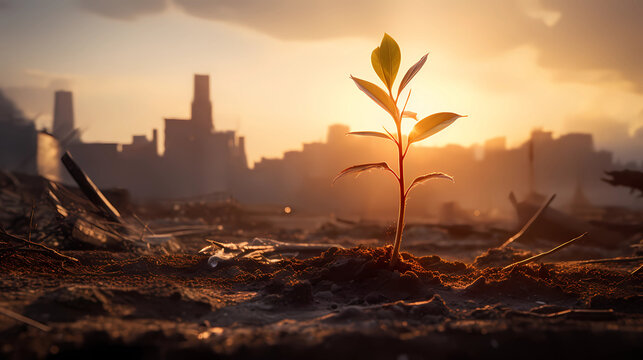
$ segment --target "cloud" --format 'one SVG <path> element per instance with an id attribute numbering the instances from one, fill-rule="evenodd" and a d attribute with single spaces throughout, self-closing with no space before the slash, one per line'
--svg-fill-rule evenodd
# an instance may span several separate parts
<path id="1" fill-rule="evenodd" d="M 82 9 L 95 14 L 114 19 L 121 20 L 133 20 L 145 15 L 157 14 L 165 11 L 168 5 L 167 0 L 76 0 L 77 5 Z"/>
<path id="2" fill-rule="evenodd" d="M 173 0 L 177 7 L 194 16 L 206 19 L 239 25 L 279 38 L 289 40 L 320 40 L 342 37 L 380 36 L 384 31 L 394 33 L 405 32 L 426 40 L 447 38 L 452 45 L 459 46 L 464 39 L 466 43 L 472 43 L 471 36 L 475 34 L 485 36 L 485 42 L 506 42 L 513 34 L 507 30 L 518 25 L 515 21 L 520 17 L 523 24 L 537 21 L 531 18 L 524 19 L 522 7 L 518 2 L 502 0 L 488 0 L 483 2 L 443 1 L 436 0 L 422 1 L 405 1 L 394 4 L 386 0 L 356 0 L 352 1 L 336 0 L 248 0 L 244 1 L 226 0 Z"/>
<path id="3" fill-rule="evenodd" d="M 621 78 L 633 84 L 637 91 L 643 92 L 643 42 L 640 37 L 643 32 L 643 1 L 568 0 L 564 1 L 548 0 L 471 0 L 467 1 L 411 0 L 393 3 L 381 0 L 364 1 L 322 0 L 301 1 L 297 0 L 173 0 L 179 9 L 196 17 L 242 26 L 285 40 L 320 40 L 341 37 L 375 37 L 385 31 L 406 37 L 412 36 L 428 44 L 437 44 L 467 56 L 486 56 L 525 45 L 533 45 L 538 49 L 542 66 L 559 72 L 560 77 L 585 82 L 593 82 Z M 598 71 L 602 76 L 596 77 Z"/>
<path id="4" fill-rule="evenodd" d="M 484 0 L 443 1 L 439 0 L 409 0 L 392 3 L 388 0 L 244 0 L 170 0 L 177 8 L 192 16 L 243 27 L 281 39 L 295 41 L 323 40 L 341 37 L 379 37 L 384 30 L 400 37 L 418 39 L 434 48 L 438 47 L 454 51 L 463 56 L 488 56 L 526 45 L 533 45 L 539 52 L 539 64 L 555 72 L 559 79 L 593 83 L 605 81 L 624 80 L 632 84 L 636 91 L 643 92 L 643 42 L 640 37 L 643 32 L 643 1 L 567 0 Z M 106 17 L 123 20 L 131 20 L 147 15 L 160 13 L 169 7 L 169 0 L 75 0 L 82 9 Z"/>
<path id="5" fill-rule="evenodd" d="M 572 72 L 578 70 L 602 70 L 613 71 L 635 85 L 637 91 L 643 92 L 643 41 L 641 37 L 643 33 L 643 2 L 636 1 L 569 0 L 565 1 L 546 0 L 543 5 L 562 14 L 554 26 L 545 28 L 535 35 L 535 42 L 540 52 L 540 63 L 545 67 Z"/>

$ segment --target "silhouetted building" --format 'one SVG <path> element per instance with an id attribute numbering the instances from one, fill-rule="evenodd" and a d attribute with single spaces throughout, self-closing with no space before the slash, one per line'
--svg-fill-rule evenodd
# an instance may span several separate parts
<path id="1" fill-rule="evenodd" d="M 205 75 L 194 75 L 194 99 L 192 103 L 192 117 L 188 119 L 165 119 L 165 147 L 164 160 L 168 170 L 172 168 L 172 172 L 167 174 L 172 180 L 173 187 L 172 191 L 175 196 L 184 197 L 222 192 L 226 192 L 230 190 L 235 172 L 247 168 L 245 157 L 245 143 L 242 137 L 237 139 L 234 131 L 213 131 L 214 127 L 211 102 L 209 96 L 209 77 Z"/>
<path id="2" fill-rule="evenodd" d="M 456 220 L 452 213 L 442 214 L 447 209 L 468 209 L 472 218 L 502 213 L 509 214 L 514 212 L 506 196 L 513 190 L 520 198 L 529 198 L 533 191 L 548 195 L 556 193 L 558 197 L 553 207 L 570 203 L 578 203 L 577 179 L 583 179 L 584 199 L 599 204 L 632 204 L 628 192 L 608 186 L 600 181 L 603 171 L 622 167 L 613 162 L 611 153 L 595 150 L 591 134 L 568 134 L 555 138 L 551 132 L 534 130 L 530 138 L 519 147 L 508 148 L 504 137 L 487 140 L 482 147 L 475 145 L 468 147 L 453 145 L 438 147 L 412 146 L 406 159 L 405 172 L 407 185 L 417 176 L 435 171 L 447 172 L 456 179 L 455 184 L 445 181 L 436 181 L 414 188 L 408 206 L 409 222 L 415 217 L 444 221 L 448 219 Z M 261 159 L 250 173 L 247 189 L 239 195 L 242 202 L 272 203 L 320 213 L 332 212 L 341 216 L 360 216 L 370 218 L 393 218 L 397 209 L 396 181 L 387 172 L 375 170 L 353 179 L 344 177 L 332 186 L 332 179 L 340 170 L 355 164 L 386 161 L 392 168 L 397 169 L 397 153 L 382 140 L 344 136 L 350 129 L 343 125 L 331 125 L 326 143 L 304 143 L 301 151 L 286 151 L 281 159 Z"/>
<path id="3" fill-rule="evenodd" d="M 158 140 L 157 129 L 153 130 L 152 140 L 143 135 L 134 135 L 131 144 L 99 143 L 75 143 L 68 147 L 78 162 L 100 187 L 121 187 L 131 190 L 135 196 L 144 197 L 177 198 L 195 197 L 214 193 L 229 194 L 240 190 L 235 181 L 237 176 L 247 170 L 244 137 L 239 137 L 232 131 L 214 131 L 214 127 L 208 75 L 194 75 L 194 94 L 191 106 L 191 117 L 187 119 L 166 118 L 165 122 L 164 155 L 158 155 Z"/>
<path id="4" fill-rule="evenodd" d="M 54 113 L 52 134 L 60 141 L 66 143 L 72 143 L 78 141 L 78 134 L 75 128 L 72 94 L 70 91 L 64 91 L 60 90 L 55 92 Z"/>
<path id="5" fill-rule="evenodd" d="M 392 218 L 397 210 L 397 183 L 390 173 L 374 171 L 370 174 L 364 174 L 354 181 L 347 177 L 332 185 L 332 179 L 341 170 L 354 164 L 386 161 L 393 169 L 397 169 L 397 153 L 381 139 L 345 136 L 350 128 L 337 124 L 329 127 L 326 142 L 304 143 L 301 150 L 285 152 L 282 158 L 262 159 L 249 170 L 245 150 L 245 139 L 232 131 L 215 131 L 208 75 L 195 75 L 191 117 L 186 119 L 168 118 L 164 121 L 164 154 L 159 154 L 158 134 L 154 129 L 151 137 L 134 135 L 130 144 L 73 142 L 63 145 L 100 187 L 119 187 L 131 190 L 134 197 L 161 198 L 218 198 L 231 196 L 245 203 L 279 204 L 318 213 L 334 213 L 339 215 Z M 512 191 L 525 200 L 537 193 L 546 196 L 556 192 L 560 204 L 571 204 L 571 211 L 594 217 L 593 204 L 631 204 L 627 191 L 609 186 L 599 180 L 605 171 L 623 169 L 623 164 L 614 163 L 611 152 L 595 150 L 591 134 L 570 133 L 556 138 L 548 131 L 534 130 L 528 140 L 518 147 L 508 148 L 504 137 L 487 140 L 483 145 L 430 147 L 412 146 L 405 161 L 406 184 L 410 183 L 414 177 L 435 171 L 445 172 L 455 177 L 456 183 L 436 181 L 414 188 L 408 206 L 409 222 L 415 217 L 438 219 L 454 219 L 454 208 L 463 213 L 458 218 L 476 217 L 513 210 L 506 196 Z M 11 107 L 3 109 L 0 96 L 0 167 L 19 171 L 43 173 L 43 164 L 58 164 L 58 145 L 53 137 L 36 130 L 32 122 L 26 121 Z M 59 136 L 74 130 L 71 94 L 67 92 L 56 92 L 55 128 Z"/>
<path id="6" fill-rule="evenodd" d="M 212 105 L 210 99 L 210 92 L 209 75 L 200 75 L 196 74 L 194 77 L 194 95 L 191 110 L 191 119 L 199 129 L 208 133 L 214 130 L 214 127 L 212 113 Z"/>

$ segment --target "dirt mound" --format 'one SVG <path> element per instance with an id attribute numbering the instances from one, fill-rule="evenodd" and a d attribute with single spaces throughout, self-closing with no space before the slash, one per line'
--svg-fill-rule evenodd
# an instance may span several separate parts
<path id="1" fill-rule="evenodd" d="M 127 318 L 152 318 L 173 319 L 196 318 L 210 312 L 213 307 L 206 301 L 192 298 L 181 289 L 123 289 L 101 288 L 93 286 L 73 286 L 58 288 L 38 298 L 25 309 L 27 315 L 42 322 L 72 322 L 90 316 L 117 316 Z"/>
<path id="2" fill-rule="evenodd" d="M 498 278 L 494 279 L 488 279 L 484 276 L 480 276 L 471 284 L 464 289 L 465 293 L 472 296 L 478 296 L 492 298 L 496 298 L 511 297 L 525 299 L 553 299 L 558 300 L 570 297 L 561 287 L 536 275 L 534 275 L 524 269 L 517 267 Z"/>
<path id="3" fill-rule="evenodd" d="M 474 266 L 479 269 L 490 267 L 494 267 L 505 266 L 528 258 L 534 255 L 530 251 L 515 249 L 511 247 L 507 247 L 505 248 L 490 248 L 482 254 L 475 258 L 473 265 Z"/>

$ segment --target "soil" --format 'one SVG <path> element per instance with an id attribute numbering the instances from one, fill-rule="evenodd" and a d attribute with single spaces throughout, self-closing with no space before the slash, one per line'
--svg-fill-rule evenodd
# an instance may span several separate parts
<path id="1" fill-rule="evenodd" d="M 160 359 L 216 358 L 335 359 L 516 358 L 643 358 L 643 288 L 641 275 L 629 276 L 633 264 L 530 264 L 503 271 L 493 259 L 520 259 L 528 255 L 520 253 L 486 253 L 470 264 L 431 256 L 417 257 L 404 252 L 404 260 L 392 269 L 387 262 L 391 247 L 332 248 L 316 257 L 263 263 L 250 259 L 219 261 L 214 269 L 208 263 L 208 255 L 140 255 L 124 252 L 92 251 L 68 251 L 64 254 L 78 258 L 78 263 L 60 260 L 40 251 L 0 251 L 0 306 L 50 326 L 46 332 L 0 314 L 0 358 L 105 358 L 130 357 Z"/>

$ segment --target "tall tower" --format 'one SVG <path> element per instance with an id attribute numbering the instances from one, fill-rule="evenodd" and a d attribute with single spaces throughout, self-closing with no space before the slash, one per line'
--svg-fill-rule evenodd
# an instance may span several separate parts
<path id="1" fill-rule="evenodd" d="M 214 130 L 212 115 L 212 105 L 210 100 L 209 87 L 209 75 L 201 75 L 195 74 L 194 79 L 194 97 L 191 109 L 191 121 L 201 130 L 206 131 L 209 133 Z"/>
<path id="2" fill-rule="evenodd" d="M 69 91 L 55 91 L 55 97 L 53 127 L 52 134 L 59 140 L 70 140 L 69 137 L 74 135 L 74 117 L 72 101 L 72 93 Z"/>

